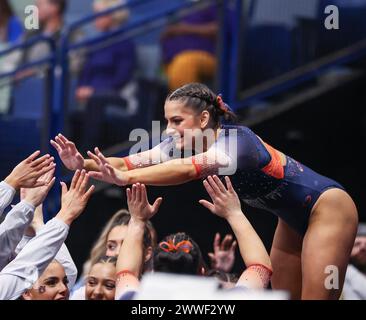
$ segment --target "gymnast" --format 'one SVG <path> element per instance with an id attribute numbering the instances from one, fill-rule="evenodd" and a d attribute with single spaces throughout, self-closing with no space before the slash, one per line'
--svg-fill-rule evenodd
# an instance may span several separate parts
<path id="1" fill-rule="evenodd" d="M 152 149 L 123 158 L 106 158 L 97 147 L 93 152 L 88 152 L 90 159 L 84 159 L 74 144 L 61 134 L 51 141 L 64 164 L 69 170 L 86 169 L 91 177 L 122 186 L 138 183 L 164 186 L 181 184 L 197 179 L 203 179 L 211 175 L 227 175 L 224 169 L 236 168 L 231 177 L 233 185 L 242 201 L 250 206 L 262 209 L 278 216 L 278 223 L 273 241 L 270 255 L 273 271 L 271 284 L 273 289 L 288 290 L 293 299 L 338 299 L 342 291 L 346 269 L 356 234 L 358 219 L 357 209 L 352 199 L 340 184 L 315 172 L 266 143 L 247 127 L 221 125 L 221 119 L 233 120 L 235 116 L 226 103 L 203 84 L 193 83 L 183 86 L 168 95 L 164 106 L 168 138 Z M 174 150 L 185 151 L 189 149 L 195 150 L 194 156 L 172 158 L 172 153 L 177 154 Z M 205 132 L 210 130 L 214 132 L 214 139 L 205 138 Z M 333 281 L 328 281 L 331 276 L 338 278 Z M 202 143 L 195 142 L 199 138 L 203 139 Z M 237 148 L 230 148 L 234 141 Z"/>

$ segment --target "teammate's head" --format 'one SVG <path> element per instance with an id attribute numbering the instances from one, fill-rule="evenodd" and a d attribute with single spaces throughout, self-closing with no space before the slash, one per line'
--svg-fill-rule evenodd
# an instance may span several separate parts
<path id="1" fill-rule="evenodd" d="M 90 271 L 86 278 L 85 287 L 85 296 L 86 300 L 114 300 L 115 293 L 116 271 L 116 265 L 117 257 L 109 257 L 105 256 L 100 259 L 92 266 Z"/>
<path id="2" fill-rule="evenodd" d="M 24 293 L 21 298 L 25 300 L 67 300 L 69 297 L 68 280 L 63 267 L 60 263 L 55 260 L 53 260 L 48 266 L 43 273 L 38 279 L 33 286 Z"/>
<path id="3" fill-rule="evenodd" d="M 84 274 L 88 273 L 91 266 L 95 264 L 100 258 L 106 255 L 109 256 L 118 256 L 119 252 L 127 231 L 127 227 L 131 217 L 128 211 L 123 209 L 116 212 L 110 219 L 104 227 L 100 234 L 91 251 L 89 259 L 84 265 Z M 156 232 L 151 222 L 149 220 L 144 235 L 144 242 L 143 242 L 146 260 L 147 261 L 151 258 L 152 250 L 156 245 Z"/>
<path id="4" fill-rule="evenodd" d="M 154 271 L 161 272 L 196 275 L 202 275 L 204 272 L 204 264 L 201 251 L 196 242 L 187 234 L 183 232 L 169 235 L 162 240 L 154 251 L 153 261 Z"/>

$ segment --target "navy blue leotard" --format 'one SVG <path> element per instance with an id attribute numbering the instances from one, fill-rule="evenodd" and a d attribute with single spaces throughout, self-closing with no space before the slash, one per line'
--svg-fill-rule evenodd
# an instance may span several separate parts
<path id="1" fill-rule="evenodd" d="M 239 196 L 245 203 L 253 207 L 262 209 L 276 215 L 283 220 L 300 234 L 304 235 L 307 229 L 310 214 L 314 205 L 322 193 L 328 189 L 333 188 L 345 189 L 339 183 L 317 173 L 290 157 L 286 155 L 286 166 L 281 165 L 279 152 L 259 139 L 249 128 L 242 126 L 224 126 L 221 131 L 215 143 L 209 150 L 213 148 L 222 152 L 232 160 L 236 160 L 237 169 L 231 178 L 233 185 Z M 205 165 L 199 164 L 199 154 L 193 162 L 196 166 L 198 177 L 203 178 L 212 174 L 219 174 L 217 165 Z M 228 146 L 235 139 L 237 147 L 234 155 Z"/>

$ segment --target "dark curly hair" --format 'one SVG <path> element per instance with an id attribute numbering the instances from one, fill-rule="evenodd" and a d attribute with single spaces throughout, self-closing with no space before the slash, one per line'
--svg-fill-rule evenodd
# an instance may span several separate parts
<path id="1" fill-rule="evenodd" d="M 200 83 L 191 83 L 183 86 L 168 95 L 166 101 L 180 101 L 186 106 L 191 108 L 199 114 L 206 110 L 210 113 L 210 127 L 215 128 L 220 127 L 220 118 L 223 118 L 224 120 L 234 122 L 237 118 L 235 114 L 231 110 L 228 105 L 223 102 L 220 96 L 217 95 L 205 85 Z"/>
<path id="2" fill-rule="evenodd" d="M 203 260 L 201 251 L 197 243 L 188 235 L 185 233 L 181 232 L 166 236 L 159 244 L 154 251 L 153 259 L 154 271 L 161 272 L 196 275 L 201 274 L 201 269 L 206 267 Z M 191 245 L 187 251 L 178 249 L 169 251 L 164 247 L 163 243 L 170 243 L 175 246 L 182 242 L 189 242 Z"/>

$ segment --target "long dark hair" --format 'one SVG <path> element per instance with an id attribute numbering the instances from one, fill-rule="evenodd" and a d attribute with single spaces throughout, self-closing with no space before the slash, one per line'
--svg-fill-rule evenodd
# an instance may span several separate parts
<path id="1" fill-rule="evenodd" d="M 210 115 L 210 126 L 213 128 L 218 128 L 220 124 L 220 118 L 223 118 L 224 120 L 234 122 L 236 119 L 236 115 L 233 113 L 228 105 L 224 103 L 220 95 L 217 95 L 205 85 L 200 83 L 191 83 L 185 85 L 181 87 L 169 94 L 166 100 L 169 101 L 180 101 L 186 106 L 191 108 L 199 114 L 207 109 Z"/>
<path id="2" fill-rule="evenodd" d="M 201 251 L 197 243 L 186 233 L 180 232 L 181 233 L 172 234 L 167 236 L 162 240 L 154 251 L 153 259 L 154 271 L 161 272 L 196 275 L 201 274 L 201 269 L 206 267 L 202 255 Z"/>
<path id="3" fill-rule="evenodd" d="M 8 1 L 9 0 L 1 0 L 0 3 L 0 26 L 3 26 L 7 24 L 9 19 L 14 15 L 13 11 Z"/>

